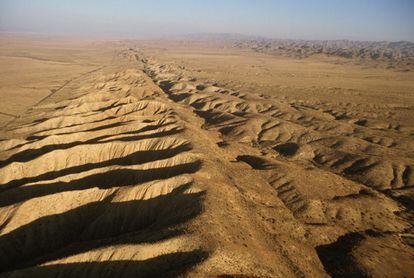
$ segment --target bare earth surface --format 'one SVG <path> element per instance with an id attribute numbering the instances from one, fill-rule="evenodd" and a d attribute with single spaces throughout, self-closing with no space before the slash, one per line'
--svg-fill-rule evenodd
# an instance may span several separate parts
<path id="1" fill-rule="evenodd" d="M 42 38 L 9 37 L 0 40 L 0 233 L 0 277 L 328 277 L 411 277 L 414 273 L 414 120 L 414 71 L 352 63 L 342 57 L 314 56 L 300 59 L 204 42 L 164 41 L 88 41 Z"/>

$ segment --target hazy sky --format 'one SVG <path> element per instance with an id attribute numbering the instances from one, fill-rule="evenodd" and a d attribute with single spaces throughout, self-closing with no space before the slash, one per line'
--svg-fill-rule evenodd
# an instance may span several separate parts
<path id="1" fill-rule="evenodd" d="M 368 40 L 405 40 L 414 41 L 414 0 L 250 0 L 152 0 L 146 1 L 134 0 L 55 0 L 0 0 L 0 31 L 13 32 L 29 32 L 59 34 L 133 38 L 151 36 L 177 35 L 191 33 L 237 33 L 278 38 L 309 39 L 345 39 Z"/>

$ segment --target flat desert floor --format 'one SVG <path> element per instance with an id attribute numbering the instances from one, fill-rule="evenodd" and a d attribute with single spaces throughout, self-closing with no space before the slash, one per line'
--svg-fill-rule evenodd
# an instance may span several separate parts
<path id="1" fill-rule="evenodd" d="M 414 275 L 414 72 L 357 63 L 345 58 L 318 56 L 300 59 L 260 53 L 219 43 L 188 41 L 118 41 L 10 36 L 2 35 L 0 42 L 0 277 L 351 277 L 408 277 Z"/>

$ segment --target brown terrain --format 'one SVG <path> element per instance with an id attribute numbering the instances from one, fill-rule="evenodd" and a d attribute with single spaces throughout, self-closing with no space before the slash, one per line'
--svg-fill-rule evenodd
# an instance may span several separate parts
<path id="1" fill-rule="evenodd" d="M 414 75 L 411 63 L 413 56 L 404 42 L 389 59 L 384 49 L 378 58 L 363 59 L 320 52 L 310 55 L 287 55 L 298 51 L 287 43 L 281 51 L 266 51 L 274 47 L 251 47 L 251 42 L 222 42 L 202 40 L 138 41 L 108 41 L 6 36 L 0 38 L 0 241 L 0 277 L 330 277 L 412 277 L 414 273 Z M 375 47 L 363 44 L 366 53 L 375 53 Z"/>

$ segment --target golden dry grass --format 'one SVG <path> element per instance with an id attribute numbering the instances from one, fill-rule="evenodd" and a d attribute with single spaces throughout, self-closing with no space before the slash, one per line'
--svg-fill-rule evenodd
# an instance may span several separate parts
<path id="1" fill-rule="evenodd" d="M 153 41 L 100 42 L 7 37 L 0 47 L 2 63 L 1 95 L 4 100 L 0 112 L 17 114 L 15 118 L 5 115 L 0 135 L 0 269 L 4 277 L 145 277 L 149 276 L 228 277 L 270 277 L 383 276 L 407 277 L 414 271 L 412 218 L 414 176 L 413 73 L 374 68 L 370 65 L 357 65 L 347 60 L 318 57 L 299 60 L 266 55 L 210 43 Z"/>

